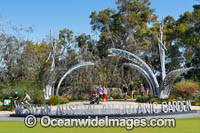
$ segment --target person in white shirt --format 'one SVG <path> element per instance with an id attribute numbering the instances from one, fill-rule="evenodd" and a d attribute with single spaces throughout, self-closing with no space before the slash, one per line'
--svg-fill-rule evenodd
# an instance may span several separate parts
<path id="1" fill-rule="evenodd" d="M 25 90 L 24 92 L 24 96 L 23 100 L 22 100 L 24 104 L 31 104 L 29 102 L 31 99 L 29 95 Z"/>
<path id="2" fill-rule="evenodd" d="M 103 88 L 100 86 L 102 85 L 100 85 L 97 90 L 97 93 L 100 99 L 102 98 L 103 94 Z"/>

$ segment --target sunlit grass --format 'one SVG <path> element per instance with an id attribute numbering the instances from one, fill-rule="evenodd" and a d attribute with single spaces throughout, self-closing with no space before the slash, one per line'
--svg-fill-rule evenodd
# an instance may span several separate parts
<path id="1" fill-rule="evenodd" d="M 3 133 L 46 133 L 89 133 L 126 133 L 124 132 L 144 133 L 148 132 L 149 133 L 200 133 L 200 118 L 192 118 L 188 119 L 178 119 L 176 122 L 176 127 L 174 128 L 157 128 L 159 127 L 153 128 L 134 128 L 133 130 L 129 131 L 128 131 L 124 128 L 116 128 L 118 127 L 112 128 L 88 128 L 90 127 L 84 128 L 77 127 L 69 128 L 64 128 L 66 127 L 61 128 L 57 127 L 55 128 L 51 127 L 45 128 L 41 127 L 40 123 L 38 123 L 36 127 L 32 128 L 27 128 L 24 124 L 24 122 L 5 121 L 1 121 L 0 124 L 0 132 Z"/>

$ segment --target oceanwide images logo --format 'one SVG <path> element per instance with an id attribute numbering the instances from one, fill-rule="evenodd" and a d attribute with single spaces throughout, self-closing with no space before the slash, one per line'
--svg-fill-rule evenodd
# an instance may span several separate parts
<path id="1" fill-rule="evenodd" d="M 90 116 L 84 119 L 78 119 L 80 118 L 74 119 L 68 119 L 62 118 L 59 119 L 51 118 L 48 116 L 43 116 L 40 120 L 40 125 L 45 128 L 50 127 L 111 127 L 126 128 L 127 130 L 131 130 L 138 127 L 175 127 L 176 125 L 176 120 L 173 118 L 161 118 L 157 119 L 153 118 L 149 120 L 148 120 L 144 118 L 110 118 L 107 116 L 103 117 L 105 118 L 99 118 L 97 115 L 94 119 Z M 36 126 L 37 124 L 37 120 L 35 116 L 33 115 L 29 115 L 25 118 L 24 122 L 27 127 L 32 128 Z"/>

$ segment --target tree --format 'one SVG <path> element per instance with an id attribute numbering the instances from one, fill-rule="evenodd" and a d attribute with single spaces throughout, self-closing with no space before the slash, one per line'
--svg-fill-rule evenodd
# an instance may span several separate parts
<path id="1" fill-rule="evenodd" d="M 151 8 L 150 5 L 151 4 L 149 0 L 119 0 L 115 3 L 117 4 L 117 9 L 109 9 L 102 10 L 97 13 L 96 11 L 92 12 L 90 16 L 91 20 L 92 29 L 99 34 L 99 39 L 96 45 L 97 47 L 100 58 L 107 58 L 107 50 L 112 47 L 127 50 L 130 52 L 135 53 L 139 56 L 143 58 L 148 62 L 153 61 L 152 56 L 154 54 L 151 50 L 154 46 L 152 45 L 157 45 L 157 39 L 155 44 L 151 42 L 154 40 L 153 30 L 152 26 L 156 23 L 157 17 L 154 13 L 154 9 Z M 113 77 L 117 77 L 115 76 L 121 77 L 121 82 L 124 82 L 123 79 L 126 79 L 125 83 L 131 80 L 135 79 L 139 75 L 135 71 L 131 71 L 127 68 L 122 68 L 122 64 L 126 60 L 114 58 L 111 62 L 109 56 L 108 59 L 104 59 L 106 65 L 106 69 L 111 71 Z M 117 70 L 120 74 L 115 73 L 116 71 L 117 66 Z M 124 76 L 129 75 L 128 78 Z M 114 82 L 117 84 L 120 82 Z M 153 67 L 155 66 L 150 66 Z M 133 75 L 135 76 L 130 76 Z"/>
<path id="2" fill-rule="evenodd" d="M 120 48 L 128 50 L 132 52 L 138 52 L 136 53 L 141 54 L 141 50 L 147 50 L 150 46 L 151 42 L 150 44 L 151 39 L 149 34 L 151 29 L 148 25 L 149 25 L 155 22 L 157 17 L 154 13 L 154 9 L 150 9 L 150 1 L 146 0 L 119 0 L 116 2 L 117 6 L 117 10 L 113 9 L 107 9 L 103 10 L 98 13 L 96 11 L 92 12 L 90 16 L 91 20 L 92 29 L 100 32 L 99 35 L 100 38 L 98 43 L 97 46 L 99 50 L 101 55 L 99 56 L 105 56 L 106 54 L 106 50 L 111 47 Z"/>
<path id="3" fill-rule="evenodd" d="M 172 17 L 166 17 L 165 19 L 166 23 L 167 35 L 167 39 L 170 43 L 171 42 L 169 54 L 170 54 L 170 58 L 169 59 L 171 63 L 169 63 L 169 66 L 173 67 L 182 66 L 190 67 L 192 66 L 198 68 L 193 70 L 187 74 L 186 78 L 190 79 L 199 80 L 200 72 L 199 68 L 200 66 L 200 53 L 199 55 L 200 47 L 200 36 L 199 32 L 200 30 L 199 26 L 200 22 L 200 15 L 199 17 L 200 11 L 200 5 L 193 5 L 194 9 L 193 12 L 186 11 L 184 14 L 180 15 L 180 16 L 176 22 Z"/>

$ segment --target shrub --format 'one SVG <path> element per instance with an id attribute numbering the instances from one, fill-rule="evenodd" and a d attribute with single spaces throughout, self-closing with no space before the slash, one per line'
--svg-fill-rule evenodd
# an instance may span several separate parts
<path id="1" fill-rule="evenodd" d="M 195 106 L 200 106 L 200 102 L 196 102 L 198 103 L 195 103 Z"/>
<path id="2" fill-rule="evenodd" d="M 174 101 L 178 101 L 175 99 L 168 99 L 168 101 L 173 102 Z"/>
<path id="3" fill-rule="evenodd" d="M 150 97 L 146 96 L 142 97 L 141 96 L 137 97 L 136 101 L 142 103 L 150 102 Z"/>
<path id="4" fill-rule="evenodd" d="M 198 101 L 192 101 L 191 104 L 193 106 L 200 106 L 200 102 Z"/>
<path id="5" fill-rule="evenodd" d="M 76 96 L 74 96 L 70 98 L 70 101 L 83 100 L 84 100 L 84 98 L 80 96 L 74 97 Z"/>
<path id="6" fill-rule="evenodd" d="M 183 98 L 182 97 L 178 97 L 177 100 L 179 101 L 183 101 Z"/>
<path id="7" fill-rule="evenodd" d="M 70 101 L 74 101 L 78 100 L 78 97 L 72 97 L 71 96 Z"/>
<path id="8" fill-rule="evenodd" d="M 131 99 L 131 96 L 127 95 L 126 97 L 127 99 Z"/>
<path id="9" fill-rule="evenodd" d="M 119 94 L 115 94 L 115 96 L 114 94 L 112 98 L 115 99 L 122 99 L 122 96 Z"/>
<path id="10" fill-rule="evenodd" d="M 42 90 L 42 85 L 34 83 L 30 81 L 26 80 L 23 80 L 19 81 L 15 81 L 11 83 L 8 81 L 4 84 L 0 83 L 0 99 L 4 99 L 4 98 L 13 96 L 14 91 L 18 91 L 19 93 L 19 98 L 22 99 L 24 95 L 24 91 L 27 91 L 31 98 L 31 103 L 37 104 L 41 104 L 45 103 L 44 96 L 44 94 Z"/>
<path id="11" fill-rule="evenodd" d="M 59 98 L 60 104 L 64 104 L 69 103 L 69 99 L 65 96 L 60 96 Z"/>
<path id="12" fill-rule="evenodd" d="M 193 105 L 198 106 L 200 106 L 200 95 L 198 95 L 194 97 L 196 98 L 195 99 Z"/>
<path id="13" fill-rule="evenodd" d="M 192 97 L 196 94 L 198 89 L 199 89 L 199 86 L 197 82 L 189 81 L 181 81 L 183 82 L 179 82 L 174 85 L 172 91 L 171 95 L 172 93 L 173 97 L 177 98 L 175 97 L 181 97 L 185 99 L 192 99 Z"/>
<path id="14" fill-rule="evenodd" d="M 138 88 L 136 91 L 135 89 L 134 96 L 136 99 L 138 95 L 139 97 L 140 95 L 139 89 Z"/>
<path id="15" fill-rule="evenodd" d="M 0 111 L 6 111 L 7 110 L 6 106 L 0 106 Z"/>
<path id="16" fill-rule="evenodd" d="M 161 100 L 157 98 L 153 98 L 149 101 L 151 102 L 154 103 L 152 102 L 157 102 L 159 105 L 161 102 Z"/>
<path id="17" fill-rule="evenodd" d="M 32 103 L 35 104 L 46 104 L 47 101 L 45 100 L 44 96 L 38 95 L 40 96 L 32 97 Z"/>
<path id="18" fill-rule="evenodd" d="M 60 101 L 58 96 L 51 96 L 49 101 L 48 104 L 51 105 L 55 105 L 60 104 Z"/>

